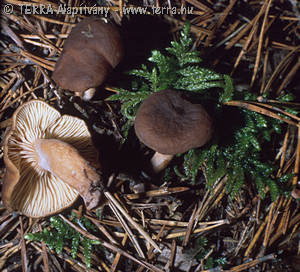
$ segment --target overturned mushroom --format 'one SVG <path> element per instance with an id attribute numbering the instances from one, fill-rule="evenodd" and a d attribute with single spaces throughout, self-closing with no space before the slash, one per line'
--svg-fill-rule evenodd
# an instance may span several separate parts
<path id="1" fill-rule="evenodd" d="M 118 65 L 123 55 L 123 47 L 121 38 L 117 29 L 111 23 L 105 23 L 102 19 L 90 17 L 83 20 L 74 27 L 64 44 L 63 51 L 56 64 L 52 77 L 55 82 L 62 88 L 67 90 L 74 91 L 76 95 L 80 96 L 85 100 L 90 100 L 95 91 L 95 87 L 99 86 L 104 82 L 107 75 L 110 71 Z"/>
<path id="2" fill-rule="evenodd" d="M 4 144 L 4 160 L 6 167 L 2 190 L 2 198 L 6 207 L 10 210 L 14 210 L 31 217 L 44 217 L 58 212 L 72 205 L 80 194 L 83 198 L 88 209 L 94 208 L 100 200 L 100 192 L 93 189 L 100 183 L 100 178 L 93 167 L 99 167 L 98 155 L 91 141 L 91 136 L 85 123 L 78 118 L 66 115 L 61 116 L 59 112 L 44 102 L 37 100 L 32 100 L 19 107 L 13 115 L 12 120 L 12 125 L 5 137 Z"/>
<path id="3" fill-rule="evenodd" d="M 142 103 L 137 112 L 134 124 L 135 131 L 138 138 L 147 146 L 156 151 L 151 160 L 154 172 L 158 172 L 165 168 L 176 153 L 184 153 L 190 149 L 202 146 L 210 140 L 213 131 L 211 118 L 202 106 L 198 104 L 193 104 L 184 99 L 181 95 L 179 91 L 169 90 L 164 90 L 152 94 Z"/>

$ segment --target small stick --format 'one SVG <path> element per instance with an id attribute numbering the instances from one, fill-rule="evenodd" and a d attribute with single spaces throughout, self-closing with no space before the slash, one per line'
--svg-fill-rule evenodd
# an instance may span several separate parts
<path id="1" fill-rule="evenodd" d="M 39 15 L 37 15 L 33 14 L 33 17 L 35 17 L 46 22 L 52 23 L 60 25 L 64 25 L 75 26 L 75 24 L 66 22 L 62 22 L 55 19 L 51 19 L 51 18 Z"/>
<path id="2" fill-rule="evenodd" d="M 123 15 L 123 0 L 119 0 L 119 8 L 120 16 L 122 19 Z"/>
<path id="3" fill-rule="evenodd" d="M 291 51 L 296 49 L 297 47 L 298 46 L 286 45 L 286 44 L 275 41 L 272 41 L 271 44 L 272 47 L 276 49 L 290 50 Z"/>
<path id="4" fill-rule="evenodd" d="M 254 28 L 256 26 L 258 21 L 264 12 L 266 7 L 266 3 L 268 2 L 265 2 L 260 10 L 257 14 L 249 23 L 235 38 L 230 41 L 228 45 L 226 45 L 225 49 L 227 50 L 232 49 L 230 48 L 239 41 L 247 32 L 251 27 Z"/>
<path id="5" fill-rule="evenodd" d="M 206 215 L 208 211 L 211 207 L 210 203 L 215 197 L 216 196 L 220 196 L 216 199 L 220 199 L 220 197 L 223 197 L 225 188 L 224 187 L 226 182 L 228 178 L 228 177 L 226 174 L 221 180 L 217 182 L 213 191 L 207 190 L 207 191 L 200 204 L 199 205 L 196 218 L 196 222 L 200 221 Z"/>
<path id="6" fill-rule="evenodd" d="M 247 52 L 249 44 L 251 43 L 253 37 L 257 30 L 257 25 L 255 24 L 251 30 L 250 34 L 249 34 L 247 39 L 242 48 L 239 55 L 236 60 L 234 64 L 233 70 L 231 72 L 231 76 L 234 73 L 242 58 L 245 53 Z M 242 33 L 241 31 L 240 33 Z"/>
<path id="7" fill-rule="evenodd" d="M 63 252 L 61 253 L 63 254 L 57 255 L 57 256 L 70 264 L 75 268 L 76 266 L 76 271 L 85 272 L 86 270 L 85 271 L 86 266 L 82 263 L 77 260 L 75 260 L 68 255 Z M 32 240 L 30 245 L 35 248 L 35 249 L 41 253 L 42 253 L 42 249 L 41 249 L 39 244 L 36 243 L 38 242 L 32 242 Z M 70 253 L 71 250 L 67 247 L 65 246 L 63 249 Z M 78 253 L 78 258 L 79 256 L 82 261 L 82 254 Z M 94 272 L 95 272 L 95 270 L 91 268 L 89 271 Z M 55 251 L 51 250 L 49 251 L 52 253 Z M 52 255 L 51 255 L 49 256 L 54 256 Z"/>
<path id="8" fill-rule="evenodd" d="M 109 206 L 116 216 L 126 232 L 133 244 L 140 257 L 145 258 L 145 256 L 137 240 L 129 227 L 126 223 L 125 221 L 120 214 L 116 206 L 111 202 L 110 201 Z"/>
<path id="9" fill-rule="evenodd" d="M 6 32 L 7 36 L 8 36 L 16 43 L 18 47 L 23 48 L 24 48 L 24 46 L 21 40 L 4 21 L 3 23 L 2 21 L 1 25 L 4 31 Z"/>
<path id="10" fill-rule="evenodd" d="M 198 35 L 200 35 L 202 33 L 208 36 L 212 35 L 212 31 L 207 29 L 203 28 L 193 25 L 191 25 L 190 30 L 191 28 L 191 32 L 193 32 L 197 34 Z M 166 19 L 167 20 L 174 23 L 179 25 L 182 26 L 184 25 L 184 22 L 181 21 L 170 16 L 166 14 L 164 16 Z"/>
<path id="11" fill-rule="evenodd" d="M 65 39 L 67 38 L 69 34 L 60 33 L 56 35 L 52 34 L 45 34 L 44 37 L 48 39 L 55 39 L 59 38 L 61 39 Z M 21 37 L 28 40 L 29 39 L 33 39 L 33 40 L 42 38 L 38 35 L 30 34 L 20 34 Z"/>
<path id="12" fill-rule="evenodd" d="M 300 58 L 298 58 L 298 62 L 294 65 L 293 66 L 287 75 L 285 76 L 284 77 L 281 84 L 276 92 L 277 95 L 279 95 L 284 87 L 286 87 L 286 86 L 291 79 L 297 72 L 300 66 Z"/>
<path id="13" fill-rule="evenodd" d="M 300 221 L 300 215 L 299 213 L 291 219 L 288 224 L 287 229 L 289 229 L 290 228 L 296 224 Z M 275 233 L 270 240 L 270 241 L 269 245 L 271 246 L 279 237 L 283 235 L 283 233 L 278 231 L 278 232 Z"/>
<path id="14" fill-rule="evenodd" d="M 297 116 L 281 109 L 277 107 L 264 103 L 260 102 L 256 102 L 252 101 L 249 103 L 254 104 L 260 106 L 262 106 L 273 110 L 283 114 L 296 120 L 296 121 L 300 121 L 300 117 Z"/>
<path id="15" fill-rule="evenodd" d="M 265 44 L 265 54 L 263 64 L 262 81 L 259 94 L 263 94 L 263 92 L 266 82 L 268 67 L 269 56 L 269 52 L 270 52 L 268 47 L 269 43 L 269 38 L 267 38 Z"/>
<path id="16" fill-rule="evenodd" d="M 125 251 L 113 245 L 101 240 L 97 237 L 80 228 L 62 215 L 60 214 L 58 215 L 68 224 L 84 236 L 88 238 L 93 240 L 100 241 L 102 246 L 103 246 L 114 251 L 119 253 L 124 256 L 130 259 L 138 264 L 142 265 L 146 268 L 156 272 L 163 272 L 163 271 L 150 264 L 145 261 L 139 260 L 129 254 Z M 1 258 L 0 260 L 1 262 Z"/>
<path id="17" fill-rule="evenodd" d="M 118 93 L 119 93 L 119 91 L 113 88 L 106 86 L 105 85 L 104 89 L 111 92 Z"/>
<path id="18" fill-rule="evenodd" d="M 8 90 L 12 87 L 14 83 L 17 78 L 17 74 L 15 72 L 11 78 L 8 83 L 3 86 L 0 86 L 3 88 L 0 94 L 0 98 L 2 98 Z"/>
<path id="19" fill-rule="evenodd" d="M 276 222 L 278 217 L 279 217 L 280 211 L 281 208 L 284 200 L 284 198 L 285 197 L 281 196 L 278 201 L 276 200 L 278 202 L 279 202 L 276 207 L 276 209 L 273 214 L 273 217 L 271 223 L 272 228 L 274 228 L 274 226 Z"/>
<path id="20" fill-rule="evenodd" d="M 229 4 L 222 13 L 222 14 L 219 19 L 215 27 L 217 29 L 219 29 L 221 25 L 222 25 L 229 14 L 231 10 L 237 1 L 238 0 L 231 0 Z"/>
<path id="21" fill-rule="evenodd" d="M 263 37 L 264 37 L 267 20 L 267 19 L 272 2 L 272 0 L 269 0 L 269 1 L 264 14 L 264 18 L 263 21 L 259 38 L 258 48 L 257 49 L 257 53 L 254 66 L 253 73 L 250 85 L 250 87 L 252 87 L 254 83 L 258 70 L 258 66 L 260 61 L 262 48 L 263 42 Z"/>
<path id="22" fill-rule="evenodd" d="M 3 255 L 1 256 L 0 261 L 0 271 L 4 271 L 2 270 L 4 265 L 8 258 L 9 258 L 13 255 L 19 251 L 19 244 L 16 245 L 7 249 Z"/>
<path id="23" fill-rule="evenodd" d="M 61 214 L 59 214 L 59 218 L 60 217 L 68 224 L 77 231 L 84 236 L 92 240 L 100 241 L 100 239 L 94 235 L 84 230 L 69 220 Z"/>
<path id="24" fill-rule="evenodd" d="M 261 225 L 256 233 L 254 237 L 250 243 L 244 255 L 246 257 L 248 257 L 250 254 L 252 250 L 260 235 L 265 227 L 265 226 L 267 223 L 269 215 L 267 215 L 264 222 Z"/>
<path id="25" fill-rule="evenodd" d="M 188 226 L 188 222 L 173 221 L 157 219 L 145 219 L 151 224 L 156 224 L 169 226 L 176 227 L 186 227 Z M 226 220 L 222 219 L 223 220 L 219 220 L 207 222 L 199 222 L 198 221 L 197 226 L 206 225 L 225 224 L 229 223 L 228 222 L 227 218 Z"/>
<path id="26" fill-rule="evenodd" d="M 227 220 L 228 221 L 221 224 L 217 224 L 212 226 L 200 228 L 198 228 L 192 231 L 192 234 L 194 234 L 209 230 L 219 227 L 225 224 L 229 224 L 229 221 Z M 167 239 L 171 239 L 179 237 L 184 236 L 186 235 L 186 231 L 180 231 L 182 232 L 172 233 L 168 234 L 165 238 Z"/>
<path id="27" fill-rule="evenodd" d="M 269 255 L 255 259 L 255 260 L 248 262 L 245 263 L 234 267 L 227 271 L 232 272 L 237 272 L 244 271 L 262 262 L 265 262 L 270 260 L 274 260 L 276 259 L 276 255 L 274 254 L 269 254 Z"/>
<path id="28" fill-rule="evenodd" d="M 171 255 L 170 258 L 168 262 L 168 268 L 171 269 L 173 267 L 175 259 L 176 251 L 177 247 L 176 245 L 176 241 L 174 238 L 172 241 L 171 251 Z"/>
<path id="29" fill-rule="evenodd" d="M 0 108 L 0 113 L 1 113 L 18 101 L 23 97 L 34 92 L 35 91 L 40 88 L 43 87 L 44 84 L 43 84 L 41 85 L 40 85 L 36 87 L 33 89 L 31 89 L 25 92 L 20 96 L 15 99 L 8 104 L 6 105 L 1 109 Z"/>
<path id="30" fill-rule="evenodd" d="M 120 253 L 116 253 L 116 255 L 113 262 L 111 266 L 111 272 L 115 272 L 117 268 L 118 264 L 120 260 L 121 255 Z M 128 238 L 128 235 L 125 235 L 123 238 L 121 243 L 123 247 L 124 247 Z"/>
<path id="31" fill-rule="evenodd" d="M 193 230 L 192 234 L 194 234 L 202 232 L 213 229 L 217 227 L 219 227 L 225 224 L 229 224 L 229 222 L 228 220 L 224 220 L 224 223 L 220 224 L 217 224 L 212 226 L 200 228 Z M 180 237 L 185 236 L 186 232 L 187 231 L 179 231 L 181 232 L 171 233 L 164 237 L 166 239 L 172 239 Z M 123 237 L 124 235 L 123 233 L 115 232 L 113 233 L 118 237 Z"/>
<path id="32" fill-rule="evenodd" d="M 23 225 L 22 216 L 19 216 L 20 229 L 21 239 L 21 252 L 22 266 L 22 270 L 23 272 L 27 272 L 28 270 L 28 260 L 26 250 L 26 245 L 24 237 L 24 232 Z"/>
<path id="33" fill-rule="evenodd" d="M 196 216 L 197 208 L 197 204 L 196 204 L 193 211 L 189 221 L 183 242 L 183 244 L 182 244 L 184 247 L 187 246 L 188 243 L 192 232 Z"/>
<path id="34" fill-rule="evenodd" d="M 154 248 L 155 247 L 151 246 L 150 247 L 148 250 L 147 255 L 149 260 L 152 260 L 155 255 L 154 250 L 153 252 Z M 156 235 L 154 239 L 157 241 L 159 241 L 161 238 L 163 234 L 165 229 L 165 225 L 163 225 L 160 229 L 159 233 Z"/>
<path id="35" fill-rule="evenodd" d="M 118 202 L 111 194 L 111 193 L 104 189 L 104 194 L 108 200 L 114 203 L 114 204 L 128 221 L 138 230 L 140 234 L 144 236 L 147 241 L 156 249 L 161 253 L 161 251 L 157 244 L 153 241 L 149 235 L 142 229 L 140 225 L 133 220 L 126 212 L 123 208 Z"/>
<path id="36" fill-rule="evenodd" d="M 53 71 L 54 70 L 55 62 L 46 60 L 46 59 L 39 57 L 28 52 L 23 50 L 20 50 L 20 54 L 24 57 L 27 58 L 33 62 L 51 71 Z"/>
<path id="37" fill-rule="evenodd" d="M 298 128 L 296 129 L 298 129 L 297 133 L 298 131 L 297 140 L 298 138 L 296 153 L 296 157 L 294 169 L 294 173 L 295 175 L 293 179 L 293 185 L 296 186 L 298 179 L 299 172 L 300 156 L 300 126 L 298 123 Z"/>
<path id="38" fill-rule="evenodd" d="M 187 2 L 201 10 L 205 11 L 207 13 L 213 13 L 214 11 L 210 8 L 204 4 L 199 1 L 195 0 L 184 0 Z"/>
<path id="39" fill-rule="evenodd" d="M 149 250 L 148 248 L 147 256 L 149 261 L 153 259 L 155 255 L 154 250 L 153 252 L 154 248 L 153 246 L 150 246 Z M 160 230 L 158 234 L 156 235 L 155 240 L 159 240 L 163 234 L 165 227 L 165 225 L 163 225 Z M 143 267 L 141 266 L 140 266 L 137 271 L 137 272 L 141 272 L 143 271 Z"/>
<path id="40" fill-rule="evenodd" d="M 190 188 L 188 187 L 175 187 L 173 188 L 163 187 L 155 190 L 151 190 L 144 193 L 128 194 L 126 194 L 126 196 L 129 200 L 133 200 L 141 198 L 151 197 L 168 195 L 176 193 L 184 192 L 190 190 Z"/>
<path id="41" fill-rule="evenodd" d="M 50 272 L 49 265 L 48 257 L 47 252 L 46 246 L 44 241 L 41 242 L 42 248 L 42 255 L 44 266 L 44 272 Z M 39 227 L 39 231 L 42 232 L 42 228 L 40 223 L 38 226 Z"/>
<path id="42" fill-rule="evenodd" d="M 271 232 L 271 229 L 272 225 L 271 225 L 273 213 L 274 208 L 278 202 L 278 198 L 276 201 L 272 203 L 271 207 L 268 214 L 268 218 L 266 227 L 265 232 L 262 248 L 262 249 L 259 254 L 259 256 L 263 256 L 267 247 L 269 240 Z"/>
<path id="43" fill-rule="evenodd" d="M 297 56 L 300 50 L 300 46 L 297 46 L 290 52 L 286 55 L 275 69 L 271 76 L 262 93 L 264 93 L 268 91 L 270 89 L 271 85 L 275 79 L 279 74 L 279 73 L 285 66 L 287 62 L 289 62 L 293 55 Z"/>
<path id="44" fill-rule="evenodd" d="M 87 215 L 83 216 L 89 219 L 89 220 L 93 222 L 104 235 L 113 243 L 117 245 L 118 245 L 118 243 L 110 234 L 105 228 L 105 227 L 101 225 L 99 221 L 92 217 Z"/>
<path id="45" fill-rule="evenodd" d="M 52 47 L 52 46 L 42 43 L 28 39 L 24 39 L 25 42 L 35 45 L 41 47 L 49 49 L 53 48 Z"/>
<path id="46" fill-rule="evenodd" d="M 296 126 L 299 124 L 295 122 L 283 117 L 279 116 L 273 112 L 267 110 L 263 108 L 247 102 L 241 101 L 229 101 L 224 103 L 225 105 L 242 107 L 252 111 L 254 111 L 270 117 L 277 119 L 292 125 Z"/>
<path id="47" fill-rule="evenodd" d="M 116 247 L 115 246 L 110 244 L 103 241 L 102 244 L 103 246 L 121 254 L 122 255 L 143 266 L 147 269 L 150 269 L 151 271 L 158 272 L 165 272 L 160 269 L 146 262 L 147 261 L 139 260 L 137 259 L 121 249 Z"/>

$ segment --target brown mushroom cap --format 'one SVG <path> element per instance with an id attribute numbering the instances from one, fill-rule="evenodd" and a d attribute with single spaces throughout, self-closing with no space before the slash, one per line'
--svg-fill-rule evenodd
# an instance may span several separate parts
<path id="1" fill-rule="evenodd" d="M 213 131 L 211 118 L 202 106 L 198 104 L 193 104 L 182 98 L 182 97 L 179 91 L 169 90 L 163 90 L 152 94 L 142 103 L 137 112 L 134 125 L 137 137 L 146 145 L 159 153 L 164 154 L 173 155 L 179 153 L 183 153 L 193 148 L 199 147 L 208 142 L 211 137 Z"/>
<path id="2" fill-rule="evenodd" d="M 123 47 L 121 38 L 117 29 L 111 23 L 106 23 L 102 20 L 98 18 L 89 17 L 77 24 L 72 30 L 64 44 L 63 52 L 57 62 L 52 77 L 53 79 L 61 88 L 80 93 L 90 88 L 96 87 L 102 84 L 106 77 L 107 73 L 119 63 L 123 55 Z"/>
<path id="3" fill-rule="evenodd" d="M 57 139 L 67 143 L 77 149 L 83 158 L 94 165 L 98 165 L 98 155 L 92 143 L 89 131 L 83 120 L 71 116 L 65 115 L 61 116 L 59 112 L 44 102 L 37 100 L 33 100 L 24 104 L 17 109 L 12 118 L 12 126 L 5 136 L 4 145 L 4 160 L 6 168 L 2 189 L 2 198 L 5 205 L 9 210 L 14 210 L 31 217 L 44 217 L 58 212 L 72 205 L 79 196 L 79 192 L 66 183 L 61 179 L 39 165 L 37 158 L 37 154 L 36 145 L 39 139 Z"/>

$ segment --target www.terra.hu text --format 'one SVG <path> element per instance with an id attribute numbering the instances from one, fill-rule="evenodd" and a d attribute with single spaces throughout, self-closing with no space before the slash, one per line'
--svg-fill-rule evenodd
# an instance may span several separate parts
<path id="1" fill-rule="evenodd" d="M 187 7 L 183 6 L 179 7 L 157 7 L 153 6 L 149 7 L 145 7 L 129 6 L 130 7 L 123 6 L 120 11 L 120 7 L 114 7 L 94 6 L 90 7 L 88 6 L 70 7 L 64 4 L 56 5 L 56 6 L 49 4 L 39 4 L 33 3 L 31 4 L 20 4 L 16 6 L 9 4 L 4 5 L 2 12 L 9 14 L 11 14 L 16 7 L 23 14 L 27 15 L 31 14 L 36 15 L 50 15 L 56 14 L 69 15 L 74 16 L 78 14 L 83 15 L 99 15 L 107 17 L 110 11 L 118 11 L 123 13 L 123 15 L 144 15 L 148 14 L 159 15 L 185 15 L 193 14 L 193 7 Z"/>

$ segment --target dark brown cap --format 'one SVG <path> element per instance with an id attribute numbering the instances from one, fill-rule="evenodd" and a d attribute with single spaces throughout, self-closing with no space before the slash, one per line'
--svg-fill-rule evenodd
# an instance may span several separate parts
<path id="1" fill-rule="evenodd" d="M 107 73 L 119 63 L 123 55 L 123 47 L 120 35 L 116 27 L 109 23 L 106 23 L 99 18 L 89 17 L 77 24 L 72 30 L 64 45 L 63 51 L 56 64 L 52 77 L 53 79 L 61 88 L 80 93 L 90 88 L 96 87 L 102 84 L 106 77 Z"/>
<path id="2" fill-rule="evenodd" d="M 213 131 L 212 120 L 204 108 L 198 104 L 193 104 L 183 98 L 182 97 L 180 91 L 168 90 L 163 90 L 152 94 L 143 102 L 137 112 L 134 126 L 137 137 L 146 145 L 159 153 L 173 155 L 179 153 L 184 153 L 190 149 L 202 146 L 210 140 Z"/>

